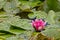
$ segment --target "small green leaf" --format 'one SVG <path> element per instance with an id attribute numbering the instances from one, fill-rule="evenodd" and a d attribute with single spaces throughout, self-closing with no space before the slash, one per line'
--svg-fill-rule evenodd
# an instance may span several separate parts
<path id="1" fill-rule="evenodd" d="M 21 29 L 16 27 L 11 26 L 10 30 L 8 31 L 11 33 L 16 34 L 20 34 L 26 31 L 26 30 Z"/>
<path id="2" fill-rule="evenodd" d="M 13 26 L 21 28 L 27 30 L 34 30 L 31 24 L 31 21 L 27 19 L 21 19 L 14 17 L 11 18 L 7 21 Z"/>
<path id="3" fill-rule="evenodd" d="M 5 6 L 6 1 L 7 0 L 0 0 L 0 9 L 3 8 L 4 4 Z"/>
<path id="4" fill-rule="evenodd" d="M 19 38 L 25 40 L 29 40 L 33 32 L 29 31 L 25 31 L 25 32 L 17 36 L 21 37 Z"/>
<path id="5" fill-rule="evenodd" d="M 57 12 L 55 13 L 56 17 L 55 18 L 56 24 L 60 24 L 60 12 Z"/>
<path id="6" fill-rule="evenodd" d="M 46 36 L 50 38 L 59 39 L 60 37 L 60 25 L 55 24 L 53 25 L 54 24 L 50 25 L 43 31 L 41 33 Z"/>
<path id="7" fill-rule="evenodd" d="M 47 14 L 43 11 L 34 11 L 34 12 L 29 14 L 28 16 L 30 17 L 28 18 L 32 18 L 37 17 L 38 19 L 42 18 L 46 18 L 47 16 Z"/>
<path id="8" fill-rule="evenodd" d="M 31 12 L 30 7 L 29 5 L 23 5 L 19 7 L 21 11 L 26 12 Z"/>
<path id="9" fill-rule="evenodd" d="M 11 14 L 15 13 L 14 14 L 19 12 L 19 8 L 18 7 L 20 3 L 18 0 L 11 0 L 10 2 L 6 2 L 5 7 L 4 5 L 4 10 L 8 13 L 13 13 Z"/>
<path id="10" fill-rule="evenodd" d="M 60 2 L 57 0 L 45 0 L 44 4 L 43 8 L 44 6 L 44 11 L 49 12 L 47 11 L 53 10 L 57 12 L 58 11 L 60 11 Z"/>
<path id="11" fill-rule="evenodd" d="M 10 24 L 5 21 L 1 23 L 0 24 L 0 30 L 7 31 L 11 30 L 10 29 Z"/>
<path id="12" fill-rule="evenodd" d="M 20 34 L 14 35 L 13 35 L 9 37 L 6 38 L 6 40 L 29 40 L 29 39 L 31 36 L 32 32 L 30 31 L 26 31 Z"/>
<path id="13" fill-rule="evenodd" d="M 39 1 L 20 1 L 22 5 L 27 5 L 33 8 L 34 7 L 39 3 L 42 3 Z"/>
<path id="14" fill-rule="evenodd" d="M 54 21 L 56 14 L 55 16 L 55 12 L 51 10 L 52 11 L 49 11 L 48 15 L 46 20 L 47 20 L 49 24 L 55 24 L 55 19 Z"/>
<path id="15" fill-rule="evenodd" d="M 7 38 L 5 39 L 7 40 L 19 40 L 17 36 L 12 36 Z"/>

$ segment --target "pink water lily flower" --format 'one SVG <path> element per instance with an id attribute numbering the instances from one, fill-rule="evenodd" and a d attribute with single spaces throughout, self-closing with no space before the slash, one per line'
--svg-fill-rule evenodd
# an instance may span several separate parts
<path id="1" fill-rule="evenodd" d="M 46 24 L 47 23 L 43 20 L 41 19 L 34 19 L 36 20 L 32 20 L 32 26 L 38 31 L 40 31 L 44 29 Z"/>

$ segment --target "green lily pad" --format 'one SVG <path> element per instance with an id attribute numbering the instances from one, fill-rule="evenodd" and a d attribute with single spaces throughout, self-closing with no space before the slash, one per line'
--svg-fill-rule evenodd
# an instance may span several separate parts
<path id="1" fill-rule="evenodd" d="M 58 39 L 60 38 L 60 27 L 57 25 L 51 25 L 53 26 L 49 26 L 46 30 L 41 32 L 42 34 L 46 36 L 51 38 Z"/>
<path id="2" fill-rule="evenodd" d="M 46 19 L 49 24 L 55 24 L 55 16 L 56 16 L 54 11 L 52 9 L 51 12 L 50 10 Z"/>
<path id="3" fill-rule="evenodd" d="M 5 10 L 3 11 L 6 11 L 8 13 L 15 14 L 19 12 L 19 8 L 18 7 L 20 3 L 18 0 L 11 0 L 10 2 L 6 2 L 6 3 L 3 9 Z"/>
<path id="4" fill-rule="evenodd" d="M 31 21 L 27 19 L 20 19 L 16 17 L 13 17 L 9 19 L 8 22 L 13 26 L 21 28 L 27 30 L 32 30 L 33 31 L 34 30 L 31 24 Z"/>
<path id="5" fill-rule="evenodd" d="M 47 16 L 47 14 L 43 11 L 33 11 L 33 13 L 31 13 L 27 16 L 30 18 L 32 18 L 37 17 L 38 19 L 42 18 L 46 18 Z"/>
<path id="6" fill-rule="evenodd" d="M 8 24 L 8 23 L 4 21 L 5 22 L 0 23 L 0 30 L 9 31 L 10 29 L 10 24 Z"/>
<path id="7" fill-rule="evenodd" d="M 60 11 L 60 2 L 57 0 L 47 0 L 44 2 L 44 6 L 42 7 L 44 7 L 44 11 L 49 12 L 51 10 L 53 10 L 57 12 Z"/>
<path id="8" fill-rule="evenodd" d="M 3 8 L 6 3 L 6 0 L 0 0 L 0 9 Z"/>

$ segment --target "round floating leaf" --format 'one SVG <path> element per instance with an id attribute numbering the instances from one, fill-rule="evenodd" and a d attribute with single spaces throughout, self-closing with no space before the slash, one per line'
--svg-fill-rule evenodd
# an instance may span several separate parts
<path id="1" fill-rule="evenodd" d="M 15 13 L 18 13 L 19 11 L 18 7 L 19 5 L 19 1 L 17 0 L 11 0 L 10 2 L 6 2 L 5 7 L 4 5 L 4 10 L 8 13 L 13 13 L 11 14 Z"/>
<path id="2" fill-rule="evenodd" d="M 32 32 L 30 31 L 26 31 L 20 34 L 18 34 L 14 36 L 7 37 L 6 40 L 29 40 L 29 39 L 31 36 Z"/>
<path id="3" fill-rule="evenodd" d="M 50 10 L 46 19 L 47 20 L 49 24 L 55 24 L 55 19 L 54 21 L 56 14 L 55 16 L 55 12 L 51 10 L 51 12 Z"/>
<path id="4" fill-rule="evenodd" d="M 19 7 L 21 11 L 26 12 L 32 12 L 29 5 L 22 5 Z"/>
<path id="5" fill-rule="evenodd" d="M 7 31 L 11 30 L 10 29 L 10 24 L 5 21 L 1 23 L 0 24 L 0 30 Z"/>
<path id="6" fill-rule="evenodd" d="M 27 30 L 34 30 L 31 24 L 31 21 L 27 19 L 20 19 L 16 17 L 13 17 L 9 19 L 8 22 L 13 26 L 21 28 Z"/>
<path id="7" fill-rule="evenodd" d="M 57 12 L 55 13 L 56 17 L 55 18 L 56 24 L 60 24 L 60 12 Z"/>
<path id="8" fill-rule="evenodd" d="M 60 2 L 57 0 L 47 0 L 44 2 L 44 6 L 42 7 L 44 7 L 44 11 L 49 12 L 47 11 L 53 10 L 57 12 L 58 11 L 60 11 Z"/>
<path id="9" fill-rule="evenodd" d="M 31 31 L 25 31 L 25 32 L 17 36 L 21 37 L 19 38 L 25 40 L 29 40 L 33 32 Z"/>
<path id="10" fill-rule="evenodd" d="M 7 20 L 12 17 L 13 17 L 13 15 L 7 14 L 7 13 L 2 11 L 1 13 L 0 11 L 0 22 L 6 21 Z"/>
<path id="11" fill-rule="evenodd" d="M 47 26 L 49 27 L 45 30 L 41 32 L 43 34 L 48 37 L 56 39 L 59 39 L 60 37 L 60 26 L 58 25 L 49 25 L 51 26 Z"/>
<path id="12" fill-rule="evenodd" d="M 39 1 L 33 1 L 29 0 L 31 1 L 21 1 L 22 6 L 23 5 L 27 5 L 33 8 L 33 7 L 37 6 L 38 3 L 42 3 Z"/>
<path id="13" fill-rule="evenodd" d="M 11 33 L 16 34 L 20 34 L 26 31 L 26 30 L 21 29 L 16 27 L 11 26 L 10 30 L 8 31 Z"/>
<path id="14" fill-rule="evenodd" d="M 42 18 L 46 18 L 47 16 L 47 14 L 43 11 L 34 11 L 34 12 L 29 14 L 28 16 L 30 17 L 28 18 L 32 18 L 37 17 L 38 19 Z"/>
<path id="15" fill-rule="evenodd" d="M 3 8 L 4 4 L 5 6 L 6 1 L 7 0 L 0 0 L 0 9 Z"/>
<path id="16" fill-rule="evenodd" d="M 5 39 L 7 40 L 19 40 L 17 36 L 12 36 L 7 38 Z"/>

